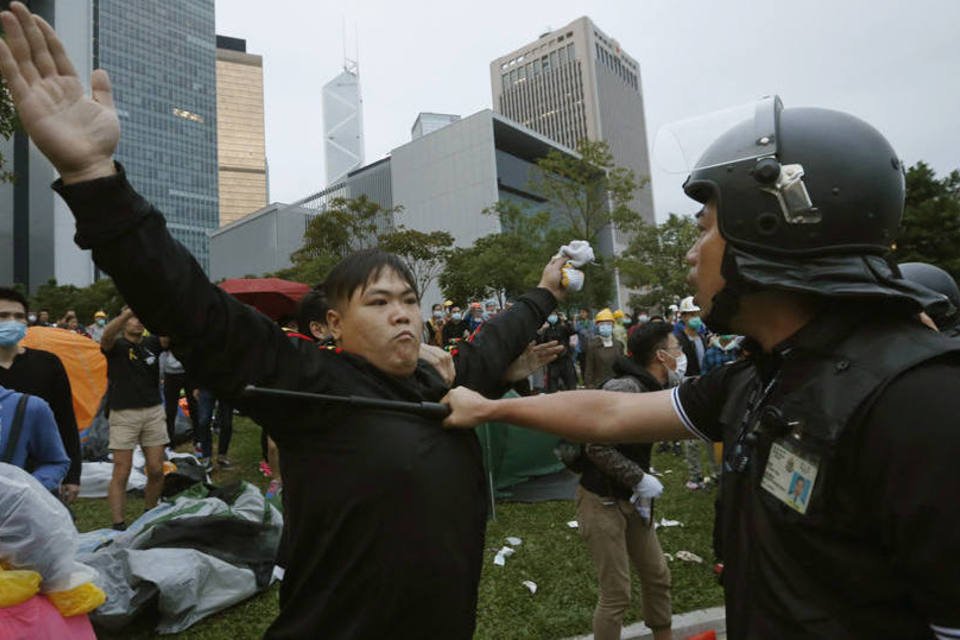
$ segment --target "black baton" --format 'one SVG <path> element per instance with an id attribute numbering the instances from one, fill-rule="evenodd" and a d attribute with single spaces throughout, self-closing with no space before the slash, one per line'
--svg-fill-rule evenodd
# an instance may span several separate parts
<path id="1" fill-rule="evenodd" d="M 264 388 L 253 385 L 246 385 L 244 395 L 248 396 L 257 395 L 297 399 L 325 403 L 346 405 L 362 409 L 374 409 L 403 412 L 421 416 L 426 418 L 442 420 L 452 413 L 448 404 L 430 402 L 411 402 L 356 396 L 341 396 L 280 389 Z"/>

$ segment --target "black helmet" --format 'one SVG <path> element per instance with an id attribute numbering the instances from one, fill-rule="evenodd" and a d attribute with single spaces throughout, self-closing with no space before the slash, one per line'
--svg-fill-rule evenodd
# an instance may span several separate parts
<path id="1" fill-rule="evenodd" d="M 762 99 L 751 117 L 730 128 L 707 148 L 683 186 L 688 196 L 702 203 L 715 200 L 718 229 L 728 244 L 722 270 L 728 284 L 714 302 L 707 325 L 725 331 L 743 292 L 774 288 L 839 298 L 886 298 L 901 303 L 904 310 L 916 311 L 935 301 L 929 292 L 900 279 L 885 257 L 895 240 L 903 210 L 905 190 L 902 164 L 884 136 L 866 122 L 842 112 L 816 108 L 784 109 L 778 97 Z"/>
<path id="2" fill-rule="evenodd" d="M 911 262 L 898 265 L 903 278 L 925 287 L 946 297 L 950 303 L 950 309 L 945 308 L 941 305 L 935 305 L 926 311 L 942 331 L 950 330 L 957 323 L 960 306 L 960 289 L 952 276 L 944 270 L 934 265 L 917 262 Z"/>

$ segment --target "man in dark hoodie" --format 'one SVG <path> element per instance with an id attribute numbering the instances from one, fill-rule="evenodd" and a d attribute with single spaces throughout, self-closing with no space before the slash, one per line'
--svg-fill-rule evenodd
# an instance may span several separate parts
<path id="1" fill-rule="evenodd" d="M 588 444 L 584 447 L 586 459 L 576 498 L 577 512 L 580 530 L 598 575 L 599 583 L 599 600 L 593 616 L 593 636 L 599 640 L 620 638 L 622 620 L 630 601 L 630 567 L 632 563 L 641 580 L 644 622 L 653 630 L 655 640 L 668 640 L 671 636 L 671 577 L 652 522 L 652 498 L 663 489 L 659 482 L 649 473 L 652 444 Z M 663 322 L 650 322 L 633 331 L 628 342 L 628 358 L 621 357 L 612 365 L 616 376 L 602 385 L 603 390 L 637 393 L 662 390 L 676 385 L 680 379 L 676 371 L 676 362 L 682 351 L 670 324 Z"/>

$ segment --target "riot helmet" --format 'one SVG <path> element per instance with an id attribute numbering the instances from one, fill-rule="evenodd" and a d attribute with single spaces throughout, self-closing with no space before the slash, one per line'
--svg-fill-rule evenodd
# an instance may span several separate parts
<path id="1" fill-rule="evenodd" d="M 902 277 L 942 295 L 948 299 L 950 303 L 949 307 L 942 305 L 932 305 L 926 310 L 941 331 L 948 332 L 954 329 L 960 319 L 960 289 L 952 276 L 944 270 L 932 264 L 916 262 L 898 264 Z"/>
<path id="2" fill-rule="evenodd" d="M 726 242 L 722 270 L 727 286 L 715 296 L 706 323 L 719 331 L 726 331 L 743 295 L 752 291 L 779 289 L 831 298 L 872 298 L 885 300 L 913 313 L 935 301 L 929 292 L 899 278 L 886 257 L 896 238 L 904 206 L 905 188 L 902 164 L 884 136 L 866 122 L 843 112 L 817 108 L 784 108 L 778 96 L 758 101 L 746 116 L 728 128 L 704 150 L 683 186 L 686 194 L 700 203 L 715 202 L 718 230 Z"/>

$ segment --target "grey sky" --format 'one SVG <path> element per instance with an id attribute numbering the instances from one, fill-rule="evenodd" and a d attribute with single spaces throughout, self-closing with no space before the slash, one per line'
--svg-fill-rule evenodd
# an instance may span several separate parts
<path id="1" fill-rule="evenodd" d="M 217 0 L 217 33 L 246 39 L 249 52 L 264 56 L 266 128 L 271 200 L 290 202 L 324 187 L 320 88 L 341 70 L 344 20 L 351 50 L 357 25 L 367 163 L 378 159 L 409 139 L 411 125 L 420 110 L 468 115 L 491 105 L 489 61 L 537 37 L 548 28 L 558 28 L 585 13 L 640 63 L 650 145 L 659 126 L 672 121 L 747 102 L 777 92 L 787 106 L 820 106 L 850 111 L 882 130 L 908 165 L 924 159 L 942 174 L 960 166 L 960 0 L 831 0 L 775 1 L 613 0 L 591 3 L 563 0 L 459 2 L 391 1 L 334 2 Z M 678 190 L 683 179 L 654 171 L 652 176 L 658 219 L 670 211 L 691 212 L 697 207 Z"/>

